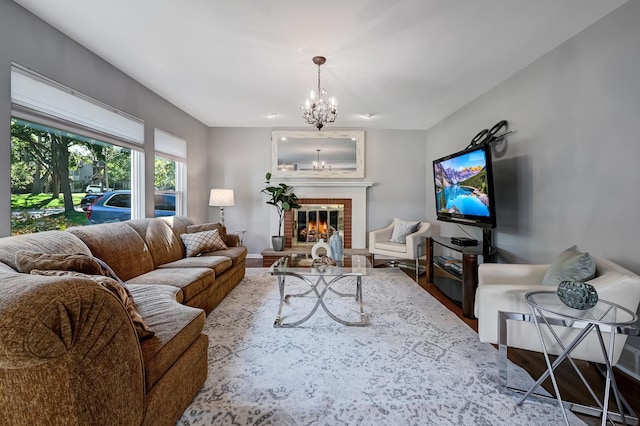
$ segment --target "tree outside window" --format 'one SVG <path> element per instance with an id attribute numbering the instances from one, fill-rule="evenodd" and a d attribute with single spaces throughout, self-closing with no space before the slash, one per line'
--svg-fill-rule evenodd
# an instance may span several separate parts
<path id="1" fill-rule="evenodd" d="M 87 185 L 98 185 L 104 189 L 131 189 L 131 150 L 122 147 L 29 121 L 13 118 L 11 122 L 11 182 L 12 204 L 12 235 L 53 229 L 65 229 L 70 226 L 86 224 L 86 216 L 80 205 Z"/>

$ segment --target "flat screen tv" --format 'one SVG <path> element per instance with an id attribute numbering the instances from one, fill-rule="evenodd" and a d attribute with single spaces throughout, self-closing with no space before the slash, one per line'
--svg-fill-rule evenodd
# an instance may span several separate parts
<path id="1" fill-rule="evenodd" d="M 453 222 L 487 228 L 494 228 L 496 223 L 491 152 L 489 146 L 481 146 L 455 153 L 433 161 L 434 179 L 437 219 L 443 221 Z"/>

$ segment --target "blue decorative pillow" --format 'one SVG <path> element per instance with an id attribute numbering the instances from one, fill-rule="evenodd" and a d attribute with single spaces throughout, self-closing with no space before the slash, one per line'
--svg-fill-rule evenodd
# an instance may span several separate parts
<path id="1" fill-rule="evenodd" d="M 406 242 L 406 236 L 412 233 L 416 232 L 420 224 L 420 221 L 407 221 L 396 218 L 394 220 L 394 225 L 391 237 L 389 241 L 391 242 L 405 244 Z"/>
<path id="2" fill-rule="evenodd" d="M 578 247 L 575 245 L 562 252 L 550 266 L 545 275 L 541 284 L 557 286 L 563 281 L 587 281 L 594 278 L 596 270 L 595 260 L 588 253 L 579 251 Z"/>

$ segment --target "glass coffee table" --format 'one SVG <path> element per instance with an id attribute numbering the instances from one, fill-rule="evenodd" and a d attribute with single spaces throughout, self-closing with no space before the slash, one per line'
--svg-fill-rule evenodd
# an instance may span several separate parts
<path id="1" fill-rule="evenodd" d="M 308 255 L 298 254 L 280 258 L 270 268 L 269 272 L 277 278 L 280 298 L 278 311 L 273 327 L 280 328 L 295 327 L 305 322 L 315 314 L 320 306 L 332 320 L 348 326 L 363 326 L 367 325 L 366 317 L 363 310 L 362 293 L 362 277 L 370 275 L 372 266 L 366 256 L 361 255 L 345 256 L 342 261 L 343 266 L 329 265 L 313 266 L 313 260 Z M 339 297 L 352 297 L 359 306 L 359 321 L 347 321 L 330 311 L 324 299 L 329 292 Z M 292 298 L 315 297 L 315 303 L 310 311 L 301 319 L 287 323 L 283 323 L 282 312 L 284 304 L 293 303 Z M 355 293 L 344 293 L 331 288 L 335 283 L 350 278 L 355 282 Z M 286 295 L 285 286 L 292 280 L 301 281 L 307 290 Z"/>

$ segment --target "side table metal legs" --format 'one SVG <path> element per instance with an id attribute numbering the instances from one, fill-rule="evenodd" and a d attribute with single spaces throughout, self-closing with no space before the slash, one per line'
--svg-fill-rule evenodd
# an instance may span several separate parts
<path id="1" fill-rule="evenodd" d="M 508 312 L 499 312 L 498 327 L 499 350 L 498 359 L 500 378 L 507 388 L 524 394 L 517 404 L 521 405 L 531 395 L 544 398 L 551 398 L 534 392 L 547 378 L 551 378 L 555 393 L 555 397 L 563 414 L 564 420 L 568 424 L 565 408 L 565 404 L 569 404 L 570 408 L 574 411 L 590 415 L 601 415 L 602 425 L 606 424 L 607 420 L 620 422 L 625 425 L 630 421 L 634 424 L 638 424 L 638 418 L 626 401 L 619 392 L 617 386 L 611 363 L 611 357 L 613 353 L 614 337 L 609 340 L 609 350 L 607 351 L 600 326 L 596 324 L 590 324 L 583 328 L 570 344 L 565 347 L 551 325 L 569 326 L 570 325 L 556 318 L 547 318 L 532 307 L 532 315 L 528 314 Z M 531 322 L 535 324 L 543 349 L 547 370 L 526 393 L 521 389 L 513 388 L 508 385 L 507 326 L 507 320 Z M 604 400 L 601 402 L 569 354 L 592 331 L 596 331 L 606 364 L 605 391 Z M 591 407 L 563 401 L 558 388 L 554 371 L 564 359 L 568 360 L 596 403 L 598 407 Z M 542 336 L 542 328 L 545 324 L 563 351 L 552 364 Z M 608 411 L 608 406 L 610 391 L 612 391 L 620 411 L 619 413 Z"/>

